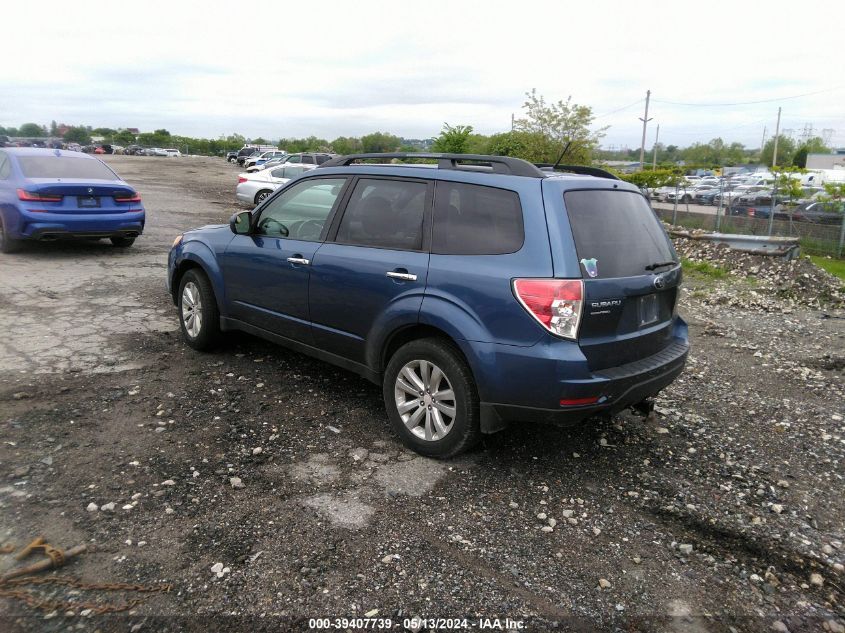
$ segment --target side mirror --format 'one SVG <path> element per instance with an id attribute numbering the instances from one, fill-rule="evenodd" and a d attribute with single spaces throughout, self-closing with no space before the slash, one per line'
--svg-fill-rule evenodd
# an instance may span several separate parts
<path id="1" fill-rule="evenodd" d="M 231 231 L 237 235 L 244 235 L 249 234 L 251 228 L 252 214 L 250 211 L 242 211 L 232 215 L 229 222 Z"/>

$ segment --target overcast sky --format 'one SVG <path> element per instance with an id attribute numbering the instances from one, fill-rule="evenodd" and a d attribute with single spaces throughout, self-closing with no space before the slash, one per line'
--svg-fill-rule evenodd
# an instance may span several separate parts
<path id="1" fill-rule="evenodd" d="M 805 124 L 813 124 L 815 135 L 832 128 L 834 145 L 845 146 L 845 1 L 762 2 L 639 2 L 627 1 L 553 2 L 404 0 L 199 2 L 157 1 L 65 2 L 8 0 L 2 10 L 5 60 L 0 66 L 0 125 L 15 126 L 28 121 L 169 130 L 177 134 L 211 137 L 237 132 L 249 137 L 356 136 L 379 130 L 410 138 L 436 136 L 443 123 L 471 125 L 484 135 L 509 130 L 511 113 L 519 115 L 525 92 L 533 88 L 550 100 L 571 98 L 594 109 L 596 127 L 609 125 L 602 145 L 639 147 L 645 92 L 652 89 L 648 147 L 660 123 L 660 142 L 684 145 L 717 137 L 759 147 L 764 124 L 773 135 L 778 105 L 783 107 L 782 127 L 802 134 Z M 736 106 L 674 105 L 669 103 L 719 104 L 773 101 Z"/>

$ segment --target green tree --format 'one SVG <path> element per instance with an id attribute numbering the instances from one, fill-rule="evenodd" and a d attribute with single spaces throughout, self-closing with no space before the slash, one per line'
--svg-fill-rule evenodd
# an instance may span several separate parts
<path id="1" fill-rule="evenodd" d="M 136 141 L 135 135 L 131 133 L 126 130 L 122 130 L 115 133 L 111 137 L 114 142 L 125 146 L 126 145 L 134 144 Z"/>
<path id="2" fill-rule="evenodd" d="M 171 133 L 165 129 L 159 129 L 154 131 L 154 134 L 167 137 L 171 136 Z"/>
<path id="3" fill-rule="evenodd" d="M 606 127 L 594 131 L 589 128 L 594 118 L 590 107 L 573 103 L 571 97 L 552 103 L 547 103 L 544 97 L 537 95 L 535 88 L 530 93 L 526 93 L 526 100 L 523 105 L 526 117 L 518 119 L 514 122 L 514 131 L 528 133 L 523 139 L 526 144 L 527 155 L 520 156 L 532 162 L 556 162 L 565 146 L 569 146 L 565 158 L 568 164 L 590 164 L 593 152 L 606 131 Z"/>
<path id="4" fill-rule="evenodd" d="M 819 137 L 813 137 L 801 144 L 797 149 L 792 159 L 792 164 L 797 167 L 805 168 L 808 154 L 826 154 L 831 152 L 831 149 L 825 145 L 823 139 Z"/>
<path id="5" fill-rule="evenodd" d="M 58 126 L 56 121 L 52 119 L 50 129 L 50 136 L 54 137 L 58 135 Z"/>
<path id="6" fill-rule="evenodd" d="M 368 153 L 375 153 L 394 152 L 401 146 L 401 138 L 388 133 L 376 132 L 361 137 L 361 141 L 363 152 Z"/>
<path id="7" fill-rule="evenodd" d="M 470 137 L 473 131 L 473 127 L 469 125 L 462 125 L 452 126 L 445 122 L 440 134 L 434 142 L 432 146 L 433 151 L 444 153 L 469 153 Z"/>
<path id="8" fill-rule="evenodd" d="M 778 140 L 778 146 L 777 165 L 791 165 L 796 149 L 796 144 L 790 137 L 783 135 L 779 135 Z M 760 161 L 763 164 L 771 167 L 773 162 L 774 142 L 774 138 L 767 141 L 761 152 Z"/>
<path id="9" fill-rule="evenodd" d="M 493 155 L 518 157 L 525 158 L 529 157 L 530 147 L 534 134 L 526 132 L 513 131 L 491 135 L 488 140 L 486 153 Z"/>
<path id="10" fill-rule="evenodd" d="M 360 138 L 350 137 L 344 137 L 342 136 L 337 138 L 330 143 L 330 146 L 333 152 L 338 154 L 345 155 L 359 153 L 363 152 L 363 146 Z"/>
<path id="11" fill-rule="evenodd" d="M 45 137 L 47 134 L 45 129 L 41 126 L 35 123 L 25 123 L 20 127 L 18 135 L 24 137 Z"/>
<path id="12" fill-rule="evenodd" d="M 91 139 L 91 136 L 87 128 L 79 126 L 81 127 L 72 127 L 67 130 L 62 139 L 67 143 L 76 143 L 83 145 L 90 143 Z"/>

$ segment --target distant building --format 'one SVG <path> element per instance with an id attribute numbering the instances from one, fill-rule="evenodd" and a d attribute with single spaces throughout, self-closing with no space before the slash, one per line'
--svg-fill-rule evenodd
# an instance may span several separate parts
<path id="1" fill-rule="evenodd" d="M 840 148 L 829 154 L 808 154 L 806 165 L 806 169 L 845 169 L 845 148 Z"/>

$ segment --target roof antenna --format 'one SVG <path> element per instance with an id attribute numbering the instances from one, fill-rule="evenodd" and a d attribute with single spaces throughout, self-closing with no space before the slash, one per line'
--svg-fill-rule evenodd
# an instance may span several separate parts
<path id="1" fill-rule="evenodd" d="M 573 141 L 568 141 L 559 157 L 553 166 L 551 171 L 554 171 L 560 164 L 570 147 Z"/>

